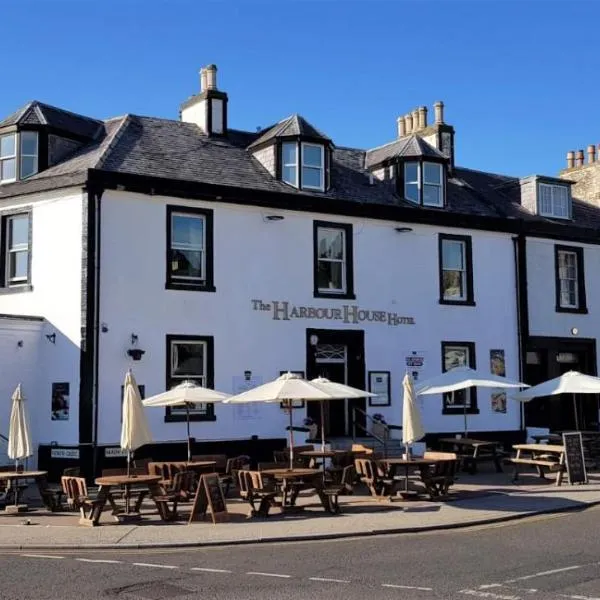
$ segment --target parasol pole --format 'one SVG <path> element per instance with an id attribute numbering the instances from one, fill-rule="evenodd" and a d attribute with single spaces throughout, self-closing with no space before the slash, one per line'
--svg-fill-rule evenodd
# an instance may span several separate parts
<path id="1" fill-rule="evenodd" d="M 325 444 L 324 423 L 324 401 L 322 398 L 320 401 L 321 424 L 321 449 L 323 453 L 325 449 Z"/>
<path id="2" fill-rule="evenodd" d="M 187 450 L 188 462 L 191 462 L 191 456 L 192 456 L 191 452 L 191 448 L 190 425 L 190 417 L 189 404 L 187 401 L 185 404 L 186 408 L 187 426 Z"/>
<path id="3" fill-rule="evenodd" d="M 579 423 L 577 405 L 576 395 L 574 392 L 572 395 L 573 399 L 573 403 L 575 422 L 575 428 L 578 432 L 579 430 Z"/>
<path id="4" fill-rule="evenodd" d="M 293 432 L 292 425 L 293 427 L 292 408 L 292 401 L 288 400 L 289 423 L 290 439 L 290 470 L 293 469 L 293 459 L 294 449 Z"/>
<path id="5" fill-rule="evenodd" d="M 465 438 L 469 437 L 468 436 L 467 425 L 467 418 L 466 401 L 466 397 L 465 395 L 465 400 L 463 405 L 464 423 Z"/>

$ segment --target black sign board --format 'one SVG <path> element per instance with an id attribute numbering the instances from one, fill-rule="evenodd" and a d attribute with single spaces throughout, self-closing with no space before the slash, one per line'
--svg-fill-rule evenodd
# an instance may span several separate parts
<path id="1" fill-rule="evenodd" d="M 565 449 L 565 457 L 567 473 L 570 484 L 587 483 L 587 476 L 581 432 L 571 432 L 569 433 L 563 433 L 563 442 Z"/>
<path id="2" fill-rule="evenodd" d="M 219 477 L 217 473 L 208 473 L 200 476 L 194 501 L 188 522 L 188 524 L 200 518 L 204 518 L 208 508 L 210 509 L 212 520 L 216 524 L 218 520 L 224 520 L 228 512 L 224 495 L 220 483 Z"/>

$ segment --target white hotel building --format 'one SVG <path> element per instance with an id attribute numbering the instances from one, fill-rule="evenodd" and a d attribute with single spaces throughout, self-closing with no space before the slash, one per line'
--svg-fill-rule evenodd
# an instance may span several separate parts
<path id="1" fill-rule="evenodd" d="M 106 449 L 119 445 L 121 384 L 130 366 L 147 397 L 188 378 L 229 393 L 269 380 L 288 370 L 327 377 L 381 393 L 375 400 L 330 403 L 324 425 L 328 438 L 362 436 L 367 414 L 381 413 L 391 424 L 401 424 L 402 377 L 408 368 L 420 381 L 462 362 L 533 383 L 570 366 L 596 374 L 596 339 L 600 330 L 600 277 L 597 270 L 600 210 L 582 201 L 572 200 L 569 181 L 543 176 L 520 179 L 456 167 L 454 129 L 444 121 L 443 103 L 436 103 L 432 125 L 423 106 L 398 120 L 397 139 L 370 151 L 340 147 L 297 114 L 255 133 L 230 129 L 228 95 L 218 89 L 213 65 L 201 71 L 202 91 L 182 104 L 179 121 L 130 115 L 101 121 L 33 101 L 0 123 L 0 365 L 0 433 L 6 434 L 12 389 L 21 381 L 27 399 L 40 465 L 58 473 L 75 456 L 97 469 L 106 464 Z M 197 453 L 242 451 L 262 455 L 285 443 L 287 416 L 277 405 L 217 406 L 194 411 L 192 428 Z M 420 402 L 428 441 L 463 430 L 463 403 L 467 404 L 470 434 L 509 441 L 521 438 L 525 424 L 518 403 L 482 390 L 452 397 L 428 397 Z M 144 451 L 153 458 L 182 456 L 186 413 L 177 410 L 147 409 L 155 444 Z M 534 401 L 525 416 L 536 426 L 568 425 L 568 410 Z M 582 406 L 586 428 L 599 427 L 596 399 Z M 310 406 L 295 411 L 295 420 L 318 415 Z"/>

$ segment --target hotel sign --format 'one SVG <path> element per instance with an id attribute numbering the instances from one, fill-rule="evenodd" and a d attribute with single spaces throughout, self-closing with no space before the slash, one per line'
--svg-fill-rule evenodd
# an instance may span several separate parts
<path id="1" fill-rule="evenodd" d="M 355 305 L 344 305 L 333 307 L 300 306 L 292 304 L 288 301 L 272 301 L 268 302 L 258 299 L 252 299 L 251 304 L 253 310 L 270 313 L 273 320 L 313 319 L 324 320 L 333 320 L 349 324 L 356 324 L 366 322 L 380 323 L 392 326 L 405 325 L 415 325 L 414 317 L 403 316 L 393 312 L 363 309 Z"/>

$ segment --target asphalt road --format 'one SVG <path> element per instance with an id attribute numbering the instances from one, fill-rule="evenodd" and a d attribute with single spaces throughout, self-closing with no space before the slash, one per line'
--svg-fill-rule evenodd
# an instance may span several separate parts
<path id="1" fill-rule="evenodd" d="M 600 600 L 600 508 L 488 528 L 334 541 L 159 551 L 80 551 L 4 553 L 0 555 L 0 600 L 111 600 L 179 600 L 204 599 L 217 600 L 326 599 L 465 600 L 469 598 L 486 598 L 490 600 Z"/>

